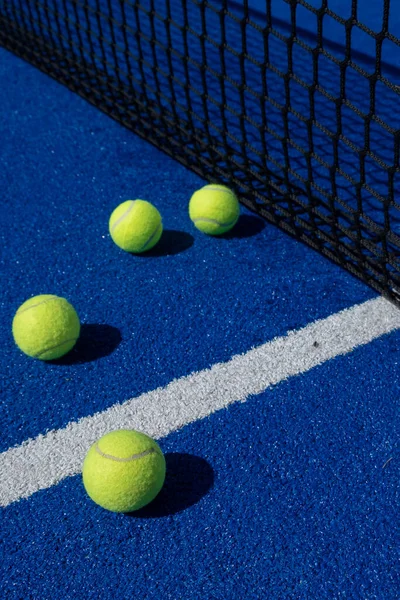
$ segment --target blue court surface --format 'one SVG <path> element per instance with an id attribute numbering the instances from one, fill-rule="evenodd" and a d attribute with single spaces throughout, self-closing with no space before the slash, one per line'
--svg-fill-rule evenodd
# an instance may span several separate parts
<path id="1" fill-rule="evenodd" d="M 199 232 L 188 219 L 188 200 L 204 181 L 54 81 L 6 51 L 0 49 L 0 188 L 2 223 L 0 231 L 1 304 L 0 409 L 0 598 L 6 600 L 98 600 L 118 599 L 165 600 L 398 600 L 400 596 L 400 451 L 399 370 L 400 354 L 400 312 L 363 284 L 321 256 L 243 208 L 237 226 L 227 235 L 213 239 Z M 166 485 L 153 503 L 135 514 L 113 514 L 93 504 L 84 491 L 79 467 L 95 433 L 114 426 L 141 429 L 157 439 L 167 459 Z M 29 358 L 15 346 L 10 329 L 15 311 L 28 297 L 47 293 L 66 297 L 75 306 L 82 323 L 81 337 L 72 352 L 51 364 Z M 121 201 L 142 197 L 154 203 L 163 215 L 164 232 L 159 245 L 143 256 L 128 255 L 113 244 L 108 231 L 108 216 Z"/>

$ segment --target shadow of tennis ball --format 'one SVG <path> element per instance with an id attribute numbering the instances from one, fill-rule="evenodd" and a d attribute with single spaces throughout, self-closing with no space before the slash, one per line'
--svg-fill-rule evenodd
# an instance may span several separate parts
<path id="1" fill-rule="evenodd" d="M 194 239 L 191 234 L 177 230 L 164 230 L 159 242 L 150 250 L 139 255 L 135 255 L 135 257 L 156 257 L 176 255 L 189 249 L 194 244 Z"/>
<path id="2" fill-rule="evenodd" d="M 154 501 L 139 511 L 128 513 L 128 516 L 139 518 L 157 518 L 172 515 L 180 512 L 199 502 L 209 491 L 213 487 L 214 479 L 214 472 L 210 464 L 204 459 L 193 455 L 181 453 L 165 453 L 166 467 L 166 477 L 164 485 L 161 491 Z"/>
<path id="3" fill-rule="evenodd" d="M 69 365 L 85 363 L 94 361 L 111 354 L 118 346 L 122 339 L 120 331 L 115 327 L 105 324 L 82 324 L 79 338 L 75 346 L 69 353 L 59 359 L 50 362 L 50 364 L 63 365 Z"/>
<path id="4" fill-rule="evenodd" d="M 228 232 L 218 237 L 225 239 L 236 239 L 249 238 L 258 234 L 265 228 L 266 224 L 265 220 L 259 217 L 251 215 L 245 214 L 241 214 L 235 226 Z"/>

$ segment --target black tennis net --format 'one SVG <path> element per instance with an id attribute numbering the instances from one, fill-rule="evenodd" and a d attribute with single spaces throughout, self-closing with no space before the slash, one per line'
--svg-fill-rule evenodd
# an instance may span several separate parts
<path id="1" fill-rule="evenodd" d="M 371 19 L 362 19 L 364 0 L 249 0 L 239 4 L 226 0 L 0 0 L 0 44 L 51 76 L 209 181 L 225 183 L 234 188 L 249 208 L 322 253 L 393 300 L 400 301 L 400 202 L 398 198 L 400 170 L 400 42 L 391 13 L 391 0 L 371 0 Z"/>

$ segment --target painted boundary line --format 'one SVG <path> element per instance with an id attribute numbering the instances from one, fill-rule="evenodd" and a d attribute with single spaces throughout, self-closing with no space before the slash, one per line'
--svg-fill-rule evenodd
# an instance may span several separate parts
<path id="1" fill-rule="evenodd" d="M 303 373 L 335 357 L 349 353 L 356 347 L 364 345 L 385 334 L 400 328 L 400 310 L 387 301 L 379 297 L 310 324 L 304 328 L 273 340 L 242 355 L 235 356 L 227 362 L 214 365 L 210 368 L 170 382 L 166 387 L 156 389 L 120 404 L 115 405 L 104 411 L 68 424 L 65 428 L 48 432 L 0 454 L 0 506 L 4 507 L 22 498 L 26 498 L 38 491 L 53 486 L 65 478 L 80 472 L 83 459 L 89 446 L 107 431 L 119 428 L 132 428 L 140 430 L 157 439 L 192 422 L 205 417 L 236 402 L 243 402 L 252 395 L 258 394 L 288 378 Z"/>

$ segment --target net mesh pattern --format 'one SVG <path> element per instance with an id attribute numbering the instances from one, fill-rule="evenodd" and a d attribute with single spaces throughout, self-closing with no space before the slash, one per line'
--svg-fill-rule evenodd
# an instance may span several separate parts
<path id="1" fill-rule="evenodd" d="M 395 301 L 400 300 L 400 200 L 399 196 L 400 94 L 400 41 L 391 13 L 397 0 L 376 0 L 377 7 L 373 20 L 363 19 L 365 0 L 260 0 L 238 4 L 225 0 L 0 0 L 0 44 L 69 87 L 87 100 L 209 181 L 230 184 L 240 195 L 242 202 L 255 212 L 305 242 Z"/>

